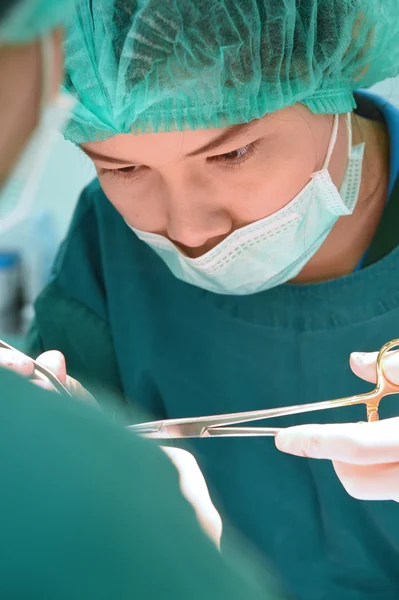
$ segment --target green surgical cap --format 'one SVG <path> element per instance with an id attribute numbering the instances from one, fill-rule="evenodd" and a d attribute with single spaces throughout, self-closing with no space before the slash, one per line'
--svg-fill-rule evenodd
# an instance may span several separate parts
<path id="1" fill-rule="evenodd" d="M 5 13 L 4 17 L 0 23 L 0 45 L 7 44 L 21 44 L 29 42 L 42 36 L 58 26 L 65 25 L 65 21 L 66 17 L 71 11 L 72 4 L 71 0 L 19 0 L 14 2 L 10 2 L 11 6 Z"/>
<path id="2" fill-rule="evenodd" d="M 67 75 L 65 89 L 78 97 L 78 103 L 66 137 L 77 143 L 107 139 L 118 134 L 224 127 L 253 120 L 298 102 L 305 104 L 313 113 L 345 113 L 355 108 L 353 92 L 356 88 L 370 86 L 399 72 L 399 0 L 78 0 L 66 41 Z"/>

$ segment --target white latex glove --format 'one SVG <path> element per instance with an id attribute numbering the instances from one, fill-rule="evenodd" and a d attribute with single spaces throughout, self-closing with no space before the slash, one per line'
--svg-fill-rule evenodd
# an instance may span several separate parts
<path id="1" fill-rule="evenodd" d="M 49 351 L 38 357 L 37 362 L 52 371 L 70 392 L 74 396 L 86 401 L 95 402 L 92 396 L 83 387 L 80 383 L 67 375 L 66 362 L 64 357 L 59 351 Z M 24 354 L 19 352 L 0 348 L 0 366 L 16 373 L 28 379 L 37 386 L 50 391 L 54 391 L 54 387 L 50 383 L 34 377 L 34 365 L 30 358 Z"/>
<path id="2" fill-rule="evenodd" d="M 399 502 L 399 417 L 368 423 L 337 424 L 327 425 L 309 425 L 290 428 L 283 431 L 276 436 L 276 445 L 279 450 L 293 455 L 332 460 L 337 475 L 348 493 L 355 498 L 366 500 L 393 500 Z M 377 353 L 365 354 L 353 353 L 350 362 L 353 372 L 364 380 L 376 383 L 376 365 Z M 391 382 L 399 385 L 399 352 L 393 352 L 384 360 L 384 373 Z"/>
<path id="3" fill-rule="evenodd" d="M 184 496 L 193 506 L 200 524 L 204 530 L 215 543 L 219 549 L 222 531 L 222 521 L 218 513 L 211 500 L 206 482 L 196 460 L 192 454 L 184 450 L 170 447 L 162 447 L 162 449 L 169 457 L 179 472 L 181 490 Z"/>

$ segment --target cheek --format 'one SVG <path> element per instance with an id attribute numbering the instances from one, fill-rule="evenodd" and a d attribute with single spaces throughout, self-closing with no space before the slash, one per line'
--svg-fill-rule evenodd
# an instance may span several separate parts
<path id="1" fill-rule="evenodd" d="M 149 231 L 156 231 L 163 228 L 164 211 L 159 196 L 151 192 L 137 181 L 124 180 L 109 175 L 98 177 L 102 188 L 108 199 L 115 208 L 129 224 L 138 229 Z"/>
<path id="2" fill-rule="evenodd" d="M 0 122 L 0 185 L 10 175 L 38 123 L 40 100 L 40 55 L 38 51 L 38 43 L 33 43 L 25 46 L 9 47 L 0 48 Z"/>
<path id="3" fill-rule="evenodd" d="M 279 160 L 279 164 L 273 164 L 273 161 L 265 161 L 265 166 L 254 174 L 251 179 L 246 185 L 236 187 L 231 189 L 228 196 L 230 205 L 235 207 L 236 220 L 243 224 L 257 221 L 275 213 L 288 204 L 306 185 L 315 169 L 314 158 L 309 155 L 300 155 L 290 156 L 288 160 Z"/>
<path id="4" fill-rule="evenodd" d="M 53 35 L 54 51 L 53 78 L 52 80 L 53 84 L 52 92 L 54 97 L 58 94 L 60 86 L 62 82 L 64 70 L 64 59 L 63 46 L 64 36 L 62 30 L 56 30 Z"/>

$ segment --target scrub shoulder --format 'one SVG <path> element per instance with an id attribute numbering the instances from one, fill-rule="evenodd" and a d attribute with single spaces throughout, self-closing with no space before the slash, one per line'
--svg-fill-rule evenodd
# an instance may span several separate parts
<path id="1" fill-rule="evenodd" d="M 199 528 L 192 508 L 179 493 L 177 472 L 158 448 L 111 423 L 102 415 L 75 401 L 44 392 L 8 372 L 0 371 L 0 384 L 2 389 L 0 451 L 2 491 L 0 496 L 2 543 L 0 594 L 2 598 L 21 597 L 44 600 L 51 599 L 153 598 L 251 600 L 281 598 L 264 568 L 240 570 L 220 554 Z"/>

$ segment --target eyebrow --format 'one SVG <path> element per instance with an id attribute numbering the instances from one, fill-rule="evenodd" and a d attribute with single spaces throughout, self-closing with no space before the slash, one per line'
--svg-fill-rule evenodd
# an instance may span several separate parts
<path id="1" fill-rule="evenodd" d="M 231 141 L 247 132 L 257 124 L 258 120 L 256 119 L 250 122 L 231 126 L 215 138 L 200 148 L 186 155 L 188 157 L 195 157 L 215 150 L 226 143 Z M 81 150 L 90 158 L 93 160 L 98 160 L 107 162 L 111 164 L 122 164 L 131 165 L 132 161 L 124 159 L 107 156 L 92 150 L 87 149 L 81 146 Z"/>
<path id="2" fill-rule="evenodd" d="M 192 152 L 187 155 L 188 157 L 192 157 L 196 156 L 213 151 L 228 142 L 232 141 L 236 138 L 242 135 L 248 131 L 258 123 L 258 120 L 253 120 L 252 122 L 246 123 L 231 126 L 221 134 L 211 141 L 200 148 Z"/>
<path id="3" fill-rule="evenodd" d="M 99 153 L 92 150 L 87 149 L 81 146 L 80 148 L 87 156 L 93 160 L 98 160 L 107 162 L 113 164 L 122 164 L 131 165 L 133 161 L 129 161 L 125 159 L 123 159 L 107 156 Z"/>

